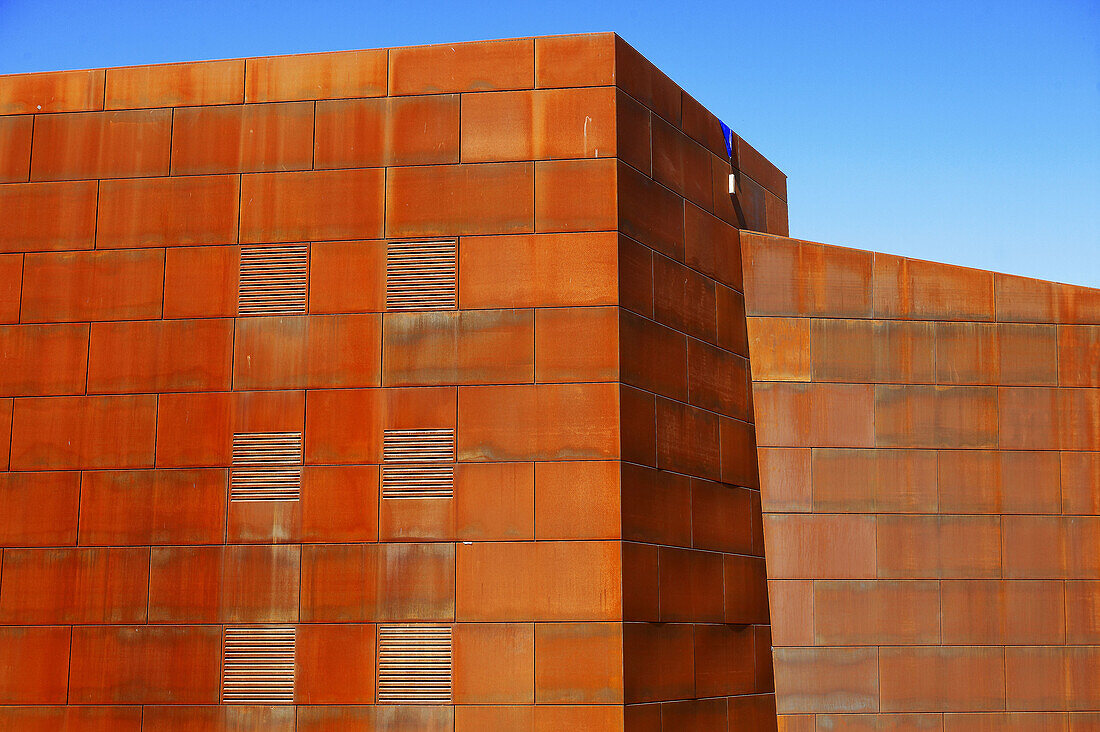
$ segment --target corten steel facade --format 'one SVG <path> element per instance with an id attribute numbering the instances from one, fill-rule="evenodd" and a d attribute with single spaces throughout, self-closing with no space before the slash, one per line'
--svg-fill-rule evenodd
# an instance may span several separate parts
<path id="1" fill-rule="evenodd" d="M 718 120 L 614 34 L 0 77 L 0 446 L 0 627 L 0 728 L 23 730 L 521 730 L 827 730 L 1097 729 L 1100 697 L 1100 572 L 1100 292 L 787 239 L 785 176 L 735 135 L 731 162 Z"/>
<path id="2" fill-rule="evenodd" d="M 770 236 L 742 233 L 761 475 L 778 709 L 783 730 L 1075 731 L 1100 728 L 1100 291 Z"/>
<path id="3" fill-rule="evenodd" d="M 746 145 L 736 143 L 742 193 L 735 201 L 725 192 L 731 165 L 718 121 L 621 40 L 608 34 L 8 77 L 0 79 L 0 318 L 0 411 L 4 446 L 0 494 L 0 728 L 85 730 L 682 730 L 776 726 L 738 226 L 785 233 L 784 176 Z"/>

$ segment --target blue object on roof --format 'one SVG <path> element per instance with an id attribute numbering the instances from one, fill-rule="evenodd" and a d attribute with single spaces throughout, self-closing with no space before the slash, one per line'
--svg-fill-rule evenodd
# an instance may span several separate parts
<path id="1" fill-rule="evenodd" d="M 733 147 L 733 133 L 730 127 L 719 120 L 722 130 L 726 146 L 728 156 L 732 159 Z"/>

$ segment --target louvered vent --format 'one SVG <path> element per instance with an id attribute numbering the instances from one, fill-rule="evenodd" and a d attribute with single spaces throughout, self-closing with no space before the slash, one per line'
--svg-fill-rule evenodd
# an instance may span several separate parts
<path id="1" fill-rule="evenodd" d="M 239 302 L 239 315 L 269 315 L 305 313 L 308 272 L 308 244 L 289 244 L 269 245 L 242 245 L 240 249 Z"/>
<path id="2" fill-rule="evenodd" d="M 387 310 L 414 310 L 451 309 L 457 306 L 456 287 L 457 273 L 456 244 L 455 240 L 439 241 L 389 242 L 387 249 Z"/>
<path id="3" fill-rule="evenodd" d="M 224 633 L 222 702 L 230 704 L 289 704 L 294 702 L 295 656 L 296 631 L 294 627 L 226 627 Z"/>
<path id="4" fill-rule="evenodd" d="M 390 499 L 449 498 L 453 496 L 453 485 L 455 450 L 455 437 L 453 429 L 420 429 L 416 430 L 384 430 L 384 458 L 382 484 L 382 498 Z"/>
<path id="5" fill-rule="evenodd" d="M 268 433 L 234 433 L 233 438 L 233 452 L 230 482 L 230 501 L 297 501 L 300 497 L 302 454 L 302 432 L 272 432 Z"/>
<path id="6" fill-rule="evenodd" d="M 378 674 L 377 691 L 379 704 L 452 704 L 452 632 L 450 626 L 410 625 L 379 625 L 378 630 Z"/>

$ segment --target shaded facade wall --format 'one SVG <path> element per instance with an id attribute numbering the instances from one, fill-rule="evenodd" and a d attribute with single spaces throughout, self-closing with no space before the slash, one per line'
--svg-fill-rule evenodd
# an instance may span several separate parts
<path id="1" fill-rule="evenodd" d="M 1100 291 L 775 237 L 742 234 L 755 408 L 758 432 L 778 711 L 782 730 L 1078 730 L 1097 728 L 1100 703 L 1100 595 Z"/>
<path id="2" fill-rule="evenodd" d="M 718 121 L 629 47 L 620 46 L 616 71 L 620 92 L 618 197 L 620 244 L 620 360 L 621 378 L 624 661 L 627 730 L 774 730 L 771 657 L 738 227 L 786 229 L 785 177 L 740 140 L 735 151 L 740 193 L 728 195 L 730 164 Z"/>
<path id="3" fill-rule="evenodd" d="M 0 586 L 0 726 L 13 729 L 132 730 L 615 730 L 774 726 L 756 487 L 736 225 L 786 233 L 783 176 L 744 143 L 736 143 L 741 192 L 733 201 L 724 193 L 729 164 L 716 120 L 614 35 L 598 35 L 4 77 L 0 79 L 0 441 Z M 412 684 L 382 668 L 383 640 L 412 627 L 450 635 L 451 698 L 433 703 L 393 703 Z M 444 466 L 453 470 L 453 496 L 402 500 L 386 496 L 387 438 L 427 436 L 455 440 Z M 223 657 L 234 662 L 232 638 L 257 626 L 294 634 L 292 672 L 275 700 L 229 688 Z M 257 440 L 270 440 L 302 461 L 298 501 L 231 501 L 230 481 L 249 491 L 243 460 L 255 459 Z M 438 269 L 455 272 L 450 303 L 415 312 L 434 291 L 402 291 L 402 241 L 453 240 Z M 682 363 L 654 368 L 643 344 L 653 337 L 680 350 Z"/>

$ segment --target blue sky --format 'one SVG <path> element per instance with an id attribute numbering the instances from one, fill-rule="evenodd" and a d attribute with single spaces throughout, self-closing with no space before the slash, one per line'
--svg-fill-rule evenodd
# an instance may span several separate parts
<path id="1" fill-rule="evenodd" d="M 188 1 L 0 0 L 0 73 L 8 73 L 593 31 L 616 31 L 789 174 L 791 236 L 831 243 L 1100 287 L 1100 3 L 1095 0 L 812 1 L 756 0 L 751 2 L 572 0 L 549 2 L 379 2 L 343 0 L 236 2 Z"/>

